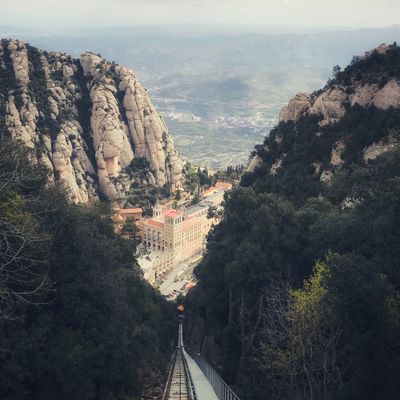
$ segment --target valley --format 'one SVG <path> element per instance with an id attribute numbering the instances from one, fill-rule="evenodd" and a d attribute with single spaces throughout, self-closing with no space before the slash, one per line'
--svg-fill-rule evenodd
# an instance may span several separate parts
<path id="1" fill-rule="evenodd" d="M 197 27 L 195 31 L 186 25 L 170 25 L 166 26 L 148 26 L 101 28 L 96 29 L 82 28 L 50 35 L 45 32 L 27 32 L 15 31 L 21 38 L 27 37 L 32 44 L 47 50 L 65 51 L 77 57 L 89 49 L 105 58 L 133 68 L 137 76 L 147 89 L 154 103 L 166 121 L 182 158 L 200 166 L 207 165 L 211 168 L 224 168 L 229 165 L 246 164 L 250 153 L 275 124 L 281 107 L 297 92 L 308 92 L 323 87 L 332 74 L 332 67 L 337 64 L 346 65 L 354 55 L 376 46 L 383 42 L 390 43 L 400 36 L 400 27 L 373 28 L 329 29 L 322 31 L 318 29 L 270 27 L 238 25 L 221 28 L 216 26 Z M 12 27 L 0 28 L 4 35 L 13 36 L 14 32 Z"/>

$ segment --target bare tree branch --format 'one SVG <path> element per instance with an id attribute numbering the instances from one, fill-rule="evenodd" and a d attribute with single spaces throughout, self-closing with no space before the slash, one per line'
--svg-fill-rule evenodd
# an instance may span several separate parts
<path id="1" fill-rule="evenodd" d="M 9 141 L 0 140 L 0 319 L 12 318 L 19 304 L 36 304 L 42 292 L 47 286 L 47 272 L 42 250 L 49 240 L 47 236 L 39 232 L 34 214 L 26 209 L 26 205 L 40 200 L 35 187 L 43 181 L 43 172 L 39 166 L 31 161 L 30 150 Z"/>

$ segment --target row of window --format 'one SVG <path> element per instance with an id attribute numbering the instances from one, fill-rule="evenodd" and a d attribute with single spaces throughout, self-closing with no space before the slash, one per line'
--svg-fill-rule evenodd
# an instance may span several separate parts
<path id="1" fill-rule="evenodd" d="M 146 247 L 151 248 L 154 250 L 156 250 L 156 249 L 164 251 L 165 249 L 165 247 L 160 245 L 161 244 L 156 245 L 155 243 L 148 242 L 146 241 L 144 242 Z"/>
<path id="2" fill-rule="evenodd" d="M 180 218 L 172 219 L 168 219 L 166 220 L 167 224 L 171 225 L 175 224 L 176 225 L 181 223 L 182 221 L 182 217 L 178 217 Z"/>

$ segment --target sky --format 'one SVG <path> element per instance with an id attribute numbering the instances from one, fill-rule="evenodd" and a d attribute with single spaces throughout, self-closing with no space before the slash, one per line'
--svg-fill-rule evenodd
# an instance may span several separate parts
<path id="1" fill-rule="evenodd" d="M 400 0 L 61 0 L 0 0 L 0 25 L 54 30 L 78 27 L 83 28 L 90 28 L 102 26 L 161 24 L 269 24 L 304 26 L 309 27 L 317 26 L 354 27 L 379 27 L 400 24 Z"/>

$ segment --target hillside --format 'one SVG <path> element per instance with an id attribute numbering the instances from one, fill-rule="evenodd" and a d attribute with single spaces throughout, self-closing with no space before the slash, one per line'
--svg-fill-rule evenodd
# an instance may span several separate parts
<path id="1" fill-rule="evenodd" d="M 201 351 L 236 389 L 242 400 L 275 399 L 391 399 L 399 397 L 400 349 L 398 343 L 400 331 L 400 266 L 399 262 L 400 224 L 400 48 L 396 44 L 377 48 L 357 58 L 343 71 L 335 67 L 335 75 L 322 90 L 309 94 L 299 94 L 281 111 L 279 123 L 261 145 L 256 147 L 248 172 L 242 177 L 241 186 L 226 197 L 225 218 L 210 236 L 206 256 L 197 269 L 199 283 L 187 300 L 191 312 L 187 326 L 193 351 Z"/>
<path id="2" fill-rule="evenodd" d="M 128 399 L 159 398 L 162 392 L 175 334 L 174 308 L 145 282 L 134 257 L 135 243 L 127 239 L 124 230 L 116 234 L 112 221 L 112 209 L 106 204 L 94 201 L 91 205 L 70 204 L 64 193 L 47 185 L 46 174 L 40 165 L 30 163 L 34 152 L 13 142 L 0 140 L 0 375 L 0 398 L 4 400 L 51 400 Z"/>
<path id="3" fill-rule="evenodd" d="M 64 53 L 42 51 L 21 41 L 3 39 L 0 43 L 0 127 L 2 136 L 12 138 L 35 150 L 37 160 L 49 169 L 53 181 L 59 181 L 66 187 L 73 202 L 86 203 L 101 196 L 111 200 L 121 199 L 126 200 L 134 191 L 150 185 L 175 190 L 181 184 L 183 166 L 163 119 L 152 104 L 147 92 L 136 78 L 132 70 L 107 61 L 92 53 L 84 53 L 78 60 Z"/>
<path id="4" fill-rule="evenodd" d="M 279 124 L 265 140 L 263 145 L 257 146 L 249 166 L 249 172 L 243 179 L 243 186 L 252 185 L 258 191 L 275 191 L 289 196 L 296 201 L 303 201 L 309 197 L 324 193 L 330 185 L 333 177 L 337 172 L 342 172 L 353 163 L 365 166 L 380 155 L 395 148 L 399 142 L 398 125 L 400 102 L 400 51 L 398 47 L 382 45 L 373 52 L 368 52 L 362 57 L 355 57 L 351 65 L 336 75 L 325 88 L 309 95 L 300 92 L 281 111 Z"/>

